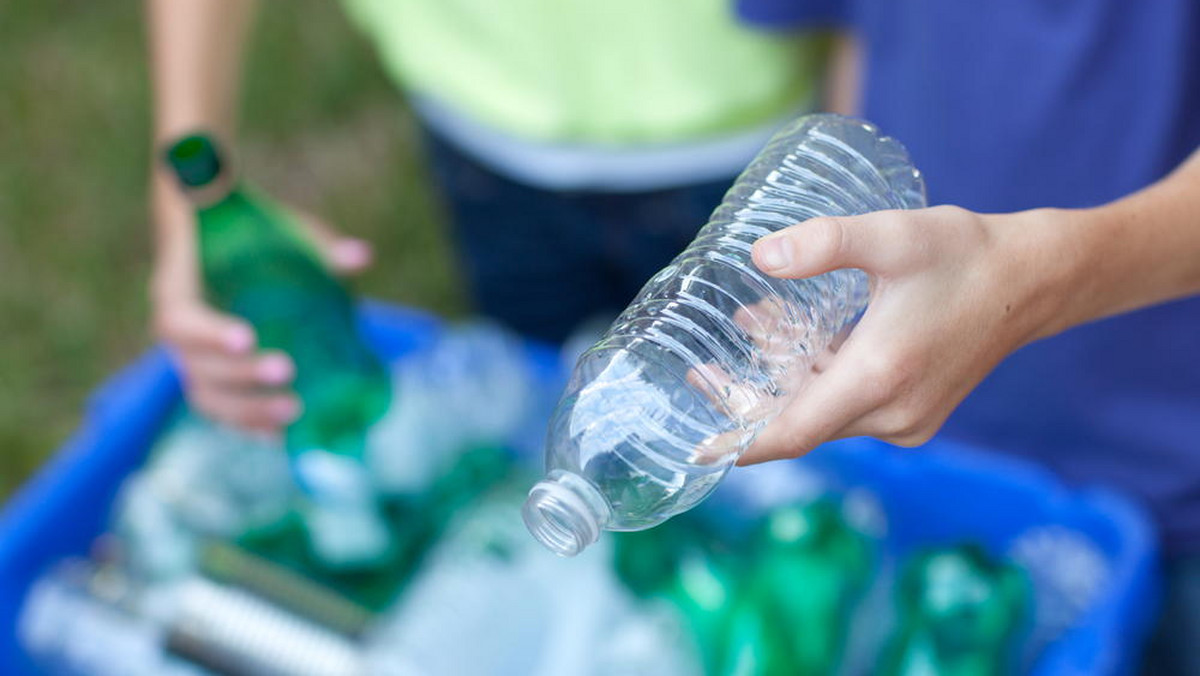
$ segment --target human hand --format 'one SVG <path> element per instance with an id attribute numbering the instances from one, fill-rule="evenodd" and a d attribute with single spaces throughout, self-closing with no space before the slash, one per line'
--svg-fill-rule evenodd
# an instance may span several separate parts
<path id="1" fill-rule="evenodd" d="M 194 216 L 178 191 L 172 187 L 155 190 L 155 211 L 161 233 L 151 287 L 155 334 L 166 343 L 182 378 L 187 399 L 193 408 L 215 420 L 248 430 L 276 433 L 300 414 L 301 402 L 288 388 L 295 375 L 295 365 L 286 353 L 276 350 L 258 350 L 253 328 L 245 319 L 213 309 L 204 299 L 194 236 Z M 300 216 L 300 221 L 333 271 L 340 274 L 356 273 L 370 265 L 372 252 L 368 243 L 340 235 L 316 219 Z"/>
<path id="2" fill-rule="evenodd" d="M 826 360 L 779 416 L 765 428 L 740 460 L 740 465 L 798 456 L 827 441 L 852 436 L 871 436 L 904 446 L 917 446 L 932 437 L 959 402 L 1008 354 L 1031 340 L 1056 332 L 1065 296 L 1071 292 L 1079 257 L 1056 225 L 1068 212 L 1047 209 L 1001 215 L 983 215 L 952 207 L 938 207 L 920 210 L 878 212 L 861 216 L 812 219 L 760 239 L 753 248 L 754 264 L 774 277 L 805 278 L 840 268 L 859 268 L 871 275 L 871 302 L 863 317 L 834 355 Z"/>

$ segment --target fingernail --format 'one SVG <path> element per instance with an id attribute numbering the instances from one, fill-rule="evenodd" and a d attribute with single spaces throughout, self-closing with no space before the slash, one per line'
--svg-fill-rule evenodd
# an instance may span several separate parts
<path id="1" fill-rule="evenodd" d="M 338 266 L 349 268 L 360 267 L 368 263 L 371 257 L 371 247 L 366 241 L 354 239 L 343 239 L 336 243 L 333 250 L 333 259 Z"/>
<path id="2" fill-rule="evenodd" d="M 760 268 L 768 272 L 781 270 L 790 266 L 792 259 L 792 253 L 790 244 L 783 236 L 769 236 L 758 241 L 755 245 L 756 258 Z"/>
<path id="3" fill-rule="evenodd" d="M 281 385 L 291 381 L 294 371 L 292 362 L 288 357 L 281 355 L 269 355 L 262 358 L 255 367 L 260 381 L 269 385 Z"/>
<path id="4" fill-rule="evenodd" d="M 254 345 L 254 332 L 249 328 L 242 325 L 237 325 L 226 331 L 224 338 L 225 345 L 231 351 L 239 353 L 249 350 Z"/>
<path id="5" fill-rule="evenodd" d="M 300 413 L 301 407 L 299 401 L 294 398 L 273 400 L 269 405 L 270 415 L 279 422 L 284 424 L 289 423 L 296 419 Z"/>

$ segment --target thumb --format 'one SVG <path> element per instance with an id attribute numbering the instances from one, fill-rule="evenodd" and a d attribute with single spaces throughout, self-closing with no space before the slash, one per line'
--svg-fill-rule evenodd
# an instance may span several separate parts
<path id="1" fill-rule="evenodd" d="M 326 264 L 337 274 L 352 275 L 360 272 L 369 267 L 373 260 L 373 250 L 369 242 L 364 240 L 345 236 L 320 219 L 305 215 L 298 215 L 299 221 L 316 246 Z"/>
<path id="2" fill-rule="evenodd" d="M 891 227 L 899 212 L 888 211 L 849 217 L 823 217 L 815 218 L 762 237 L 753 246 L 752 255 L 755 265 L 764 272 L 775 277 L 790 278 L 804 278 L 843 268 L 858 268 L 873 272 L 879 272 L 890 267 L 897 250 L 893 243 L 895 227 Z"/>

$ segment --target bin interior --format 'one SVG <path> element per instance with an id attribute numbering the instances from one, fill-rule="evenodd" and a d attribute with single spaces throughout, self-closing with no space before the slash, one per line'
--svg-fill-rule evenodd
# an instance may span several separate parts
<path id="1" fill-rule="evenodd" d="M 993 454 L 938 443 L 916 453 L 861 439 L 835 443 L 791 465 L 791 469 L 819 467 L 846 482 L 870 487 L 889 514 L 886 547 L 897 553 L 921 546 L 972 539 L 1003 555 L 1015 537 L 1032 524 L 1055 523 L 1087 535 L 1105 556 L 1110 576 L 1103 595 L 1064 636 L 1042 654 L 1033 673 L 1042 675 L 1135 673 L 1141 639 L 1151 626 L 1156 607 L 1157 569 L 1153 532 L 1142 512 L 1120 497 L 1102 490 L 1068 490 L 1046 472 Z M 123 478 L 137 467 L 183 398 L 166 351 L 155 349 L 115 376 L 92 396 L 82 427 L 61 450 L 0 512 L 0 662 L 6 675 L 36 674 L 17 642 L 15 626 L 25 592 L 46 567 L 63 557 L 85 555 L 94 538 L 105 529 L 112 501 Z M 369 302 L 362 310 L 363 332 L 384 358 L 390 361 L 437 338 L 439 322 L 420 312 Z M 545 348 L 530 346 L 530 367 L 540 377 L 555 378 L 560 367 L 556 354 Z M 737 481 L 714 495 L 714 506 L 736 501 Z M 788 464 L 777 464 L 772 471 L 784 472 Z"/>

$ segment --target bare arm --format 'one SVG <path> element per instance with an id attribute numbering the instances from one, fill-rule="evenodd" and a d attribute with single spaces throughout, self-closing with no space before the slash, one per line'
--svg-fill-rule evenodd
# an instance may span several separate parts
<path id="1" fill-rule="evenodd" d="M 230 140 L 234 129 L 244 45 L 257 5 L 257 0 L 146 0 L 150 44 L 151 70 L 154 88 L 155 136 L 158 141 L 201 128 L 220 133 L 225 141 Z"/>
<path id="2" fill-rule="evenodd" d="M 244 48 L 257 6 L 257 0 L 146 0 L 155 121 L 152 161 L 152 213 L 156 229 L 156 257 L 151 288 L 157 334 L 167 343 L 181 371 L 190 404 L 212 418 L 246 428 L 276 430 L 299 414 L 299 402 L 287 388 L 295 373 L 291 358 L 279 351 L 257 351 L 254 329 L 240 318 L 217 311 L 205 303 L 196 249 L 195 224 L 192 211 L 160 159 L 162 145 L 181 134 L 201 130 L 216 135 L 226 149 L 235 149 L 236 119 Z M 368 265 L 371 250 L 364 242 L 343 238 L 312 218 L 301 218 L 333 269 L 349 273 Z"/>
<path id="3" fill-rule="evenodd" d="M 1085 268 L 1076 272 L 1076 287 L 1060 319 L 1047 327 L 1047 336 L 1077 324 L 1165 301 L 1200 293 L 1200 150 L 1196 150 L 1189 159 L 1163 180 L 1126 198 L 1096 209 L 1066 213 L 1071 216 L 1064 236 L 1076 240 Z"/>
<path id="4" fill-rule="evenodd" d="M 161 145 L 169 139 L 191 131 L 205 130 L 218 135 L 224 146 L 232 148 L 243 47 L 257 0 L 147 0 L 146 4 L 153 97 L 154 127 L 151 162 L 153 219 L 156 229 L 157 258 L 152 293 L 156 301 L 167 302 L 181 295 L 198 297 L 193 221 L 190 209 L 160 160 Z M 245 329 L 235 323 L 224 327 L 231 343 L 246 344 Z"/>
<path id="5" fill-rule="evenodd" d="M 255 355 L 256 340 L 252 327 L 240 318 L 218 312 L 204 302 L 196 248 L 195 224 L 191 209 L 159 157 L 163 143 L 182 134 L 202 130 L 216 135 L 228 149 L 233 147 L 243 47 L 256 5 L 255 0 L 146 0 L 154 115 L 154 134 L 151 159 L 151 209 L 156 231 L 156 255 L 151 289 L 156 333 L 169 345 L 183 377 L 188 398 L 197 409 L 220 421 L 261 429 L 275 429 L 295 415 L 299 405 L 292 396 L 280 393 L 270 398 L 250 394 L 253 387 L 287 385 L 294 367 L 282 354 Z"/>
<path id="6" fill-rule="evenodd" d="M 158 260 L 153 291 L 154 295 L 179 293 L 180 282 L 163 278 L 168 271 L 180 279 L 196 280 L 191 213 L 182 196 L 158 159 L 161 146 L 165 141 L 185 133 L 203 129 L 216 134 L 227 148 L 233 146 L 243 48 L 257 2 L 253 0 L 146 0 L 154 112 L 154 139 L 151 162 L 153 213 L 157 230 Z"/>
<path id="7" fill-rule="evenodd" d="M 1200 150 L 1172 174 L 1147 189 L 1102 207 L 1082 210 L 1041 209 L 1009 214 L 978 214 L 955 207 L 879 212 L 856 217 L 812 219 L 761 239 L 754 248 L 755 264 L 775 277 L 800 278 L 847 266 L 864 269 L 873 277 L 873 294 L 867 312 L 828 366 L 764 432 L 742 460 L 747 463 L 799 455 L 826 441 L 864 434 L 907 446 L 927 441 L 964 397 L 1008 354 L 1026 344 L 1086 322 L 1200 292 Z"/>
<path id="8" fill-rule="evenodd" d="M 861 82 L 863 70 L 862 65 L 862 43 L 853 33 L 845 32 L 836 34 L 828 68 L 825 95 L 825 110 L 850 116 L 860 115 Z"/>

